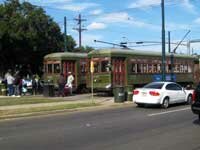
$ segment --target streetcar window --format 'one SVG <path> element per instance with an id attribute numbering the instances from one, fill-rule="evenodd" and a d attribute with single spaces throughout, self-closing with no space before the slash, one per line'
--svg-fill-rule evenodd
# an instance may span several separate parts
<path id="1" fill-rule="evenodd" d="M 192 71 L 192 69 L 190 65 L 188 65 L 188 73 L 191 73 Z"/>
<path id="2" fill-rule="evenodd" d="M 153 69 L 152 64 L 148 64 L 148 73 L 153 73 Z"/>
<path id="3" fill-rule="evenodd" d="M 187 73 L 188 71 L 188 65 L 184 65 L 184 72 Z"/>
<path id="4" fill-rule="evenodd" d="M 157 73 L 157 64 L 154 64 L 153 67 L 153 73 Z"/>
<path id="5" fill-rule="evenodd" d="M 86 62 L 81 62 L 80 66 L 81 68 L 81 73 L 86 73 Z"/>
<path id="6" fill-rule="evenodd" d="M 94 72 L 96 73 L 100 72 L 100 63 L 98 62 L 94 62 Z"/>
<path id="7" fill-rule="evenodd" d="M 147 73 L 147 64 L 143 64 L 143 72 L 146 73 Z"/>
<path id="8" fill-rule="evenodd" d="M 102 61 L 101 64 L 101 72 L 109 72 L 110 71 L 109 66 L 109 62 L 107 61 Z"/>
<path id="9" fill-rule="evenodd" d="M 180 65 L 180 72 L 183 73 L 184 71 L 184 66 L 182 65 Z"/>
<path id="10" fill-rule="evenodd" d="M 157 67 L 157 72 L 161 72 L 161 64 L 158 64 Z"/>
<path id="11" fill-rule="evenodd" d="M 52 73 L 52 64 L 48 64 L 47 67 L 47 71 L 48 73 Z"/>
<path id="12" fill-rule="evenodd" d="M 132 65 L 131 69 L 132 67 L 131 71 L 134 73 L 137 73 L 137 68 L 138 64 L 132 64 Z"/>
<path id="13" fill-rule="evenodd" d="M 60 73 L 60 64 L 54 64 L 54 73 Z"/>
<path id="14" fill-rule="evenodd" d="M 142 73 L 142 70 L 143 64 L 137 64 L 137 73 Z"/>

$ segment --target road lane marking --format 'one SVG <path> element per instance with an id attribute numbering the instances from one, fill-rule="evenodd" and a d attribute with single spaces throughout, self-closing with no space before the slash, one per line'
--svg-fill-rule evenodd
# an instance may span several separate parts
<path id="1" fill-rule="evenodd" d="M 148 114 L 149 117 L 154 116 L 167 114 L 176 112 L 183 111 L 191 109 L 192 108 L 188 107 L 186 108 L 180 109 L 169 111 L 162 112 L 158 113 Z"/>

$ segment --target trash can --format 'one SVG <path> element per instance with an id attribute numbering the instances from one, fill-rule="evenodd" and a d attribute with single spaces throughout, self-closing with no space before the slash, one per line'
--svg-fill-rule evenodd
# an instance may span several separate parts
<path id="1" fill-rule="evenodd" d="M 2 96 L 6 96 L 7 93 L 5 92 L 7 92 L 6 85 L 4 84 L 0 84 L 0 95 Z"/>
<path id="2" fill-rule="evenodd" d="M 126 88 L 126 93 L 125 91 L 126 95 L 125 93 L 126 97 L 127 102 L 128 101 L 132 101 L 133 93 L 132 94 L 133 86 L 131 85 L 127 85 Z"/>
<path id="3" fill-rule="evenodd" d="M 117 86 L 115 87 L 114 88 L 114 102 L 119 103 L 121 103 L 125 101 L 125 94 L 124 87 L 122 86 Z"/>
<path id="4" fill-rule="evenodd" d="M 51 83 L 44 83 L 43 90 L 43 96 L 48 97 L 53 97 L 55 95 L 54 92 L 54 85 Z"/>

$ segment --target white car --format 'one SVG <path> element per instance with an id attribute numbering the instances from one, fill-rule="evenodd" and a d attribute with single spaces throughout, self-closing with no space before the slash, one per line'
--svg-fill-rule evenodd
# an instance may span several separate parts
<path id="1" fill-rule="evenodd" d="M 193 90 L 187 90 L 182 87 L 178 84 L 174 82 L 153 82 L 146 85 L 142 88 L 138 88 L 133 91 L 133 102 L 134 102 L 139 105 L 137 106 L 142 106 L 145 104 L 158 104 L 162 106 L 164 108 L 168 108 L 170 104 L 186 102 L 190 104 L 192 97 Z"/>

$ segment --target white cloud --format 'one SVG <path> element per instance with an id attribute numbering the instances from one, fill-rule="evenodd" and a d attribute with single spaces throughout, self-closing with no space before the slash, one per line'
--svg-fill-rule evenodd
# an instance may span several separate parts
<path id="1" fill-rule="evenodd" d="M 147 23 L 146 23 L 143 21 L 138 20 L 130 16 L 129 15 L 128 13 L 124 12 L 120 12 L 118 13 L 111 13 L 103 16 L 99 18 L 98 19 L 99 22 L 103 22 L 108 24 L 113 23 L 122 23 L 121 26 L 122 24 L 129 25 L 137 27 L 144 28 L 154 29 L 156 30 L 161 28 L 159 26 Z"/>
<path id="2" fill-rule="evenodd" d="M 92 11 L 89 13 L 93 15 L 98 15 L 102 13 L 103 11 L 101 9 L 97 9 Z"/>
<path id="3" fill-rule="evenodd" d="M 62 9 L 73 11 L 82 11 L 89 8 L 98 6 L 98 4 L 94 3 L 74 3 L 72 4 L 68 4 L 60 6 L 56 6 L 57 8 Z"/>
<path id="4" fill-rule="evenodd" d="M 187 24 L 183 24 L 171 23 L 167 23 L 166 26 L 166 30 L 187 30 L 191 28 L 191 25 Z"/>
<path id="5" fill-rule="evenodd" d="M 194 23 L 200 24 L 200 17 L 196 19 L 195 19 Z"/>
<path id="6" fill-rule="evenodd" d="M 132 2 L 129 6 L 129 8 L 133 8 L 144 9 L 151 8 L 155 6 L 160 6 L 161 4 L 161 0 L 137 0 L 136 2 Z M 181 6 L 186 10 L 192 13 L 197 13 L 195 12 L 195 8 L 194 5 L 189 1 L 191 0 L 175 0 L 173 1 L 169 0 L 165 0 L 165 5 L 176 4 L 174 3 L 179 4 L 181 5 L 179 6 Z"/>
<path id="7" fill-rule="evenodd" d="M 162 0 L 137 0 L 137 1 L 130 4 L 129 8 L 142 8 L 147 7 L 145 8 L 150 7 L 160 5 L 161 1 Z"/>
<path id="8" fill-rule="evenodd" d="M 186 10 L 192 13 L 196 13 L 195 10 L 194 4 L 193 6 L 190 1 L 191 0 L 179 0 L 183 2 L 181 3 L 184 8 L 186 8 Z"/>
<path id="9" fill-rule="evenodd" d="M 89 25 L 87 27 L 88 30 L 92 30 L 105 29 L 106 27 L 107 26 L 103 23 L 100 23 L 94 22 Z"/>
<path id="10" fill-rule="evenodd" d="M 104 22 L 113 23 L 124 22 L 128 22 L 130 18 L 131 17 L 127 14 L 129 13 L 123 12 L 119 12 L 121 13 L 111 13 L 103 16 L 98 19 Z"/>

